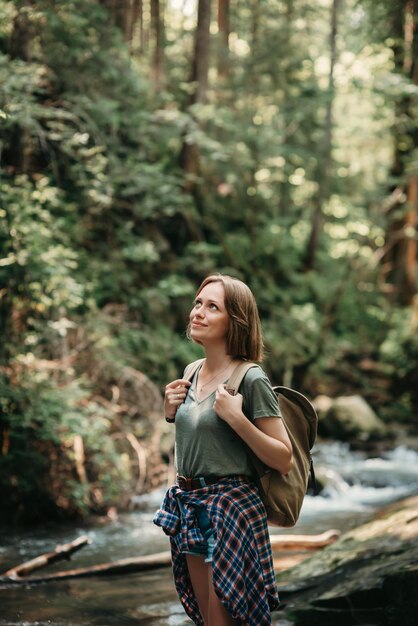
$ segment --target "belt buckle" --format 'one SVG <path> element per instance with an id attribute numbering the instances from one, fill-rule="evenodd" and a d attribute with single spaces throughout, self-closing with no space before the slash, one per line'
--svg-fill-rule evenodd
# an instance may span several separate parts
<path id="1" fill-rule="evenodd" d="M 182 476 L 178 476 L 177 478 L 180 488 L 186 491 L 190 491 L 192 488 L 192 478 Z"/>

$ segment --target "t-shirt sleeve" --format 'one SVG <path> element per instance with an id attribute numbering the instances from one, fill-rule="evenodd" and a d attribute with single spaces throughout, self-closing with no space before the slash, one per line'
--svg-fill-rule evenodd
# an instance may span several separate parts
<path id="1" fill-rule="evenodd" d="M 241 386 L 240 391 L 243 395 L 243 410 L 246 416 L 253 421 L 254 420 L 261 417 L 281 417 L 281 414 L 277 397 L 265 372 L 259 366 L 250 369 L 247 373 Z"/>

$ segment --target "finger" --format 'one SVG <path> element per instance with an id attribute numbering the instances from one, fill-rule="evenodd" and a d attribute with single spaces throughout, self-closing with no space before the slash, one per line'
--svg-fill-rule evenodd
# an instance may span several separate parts
<path id="1" fill-rule="evenodd" d="M 219 397 L 229 395 L 237 397 L 242 395 L 238 393 L 232 388 L 228 388 L 226 384 L 220 384 L 217 389 L 216 393 L 216 397 Z"/>
<path id="2" fill-rule="evenodd" d="M 189 387 L 191 383 L 189 380 L 185 379 L 177 379 L 173 381 L 166 385 L 166 389 L 174 389 L 181 386 Z"/>
<path id="3" fill-rule="evenodd" d="M 176 387 L 166 387 L 165 392 L 165 398 L 169 400 L 170 402 L 176 400 L 181 399 L 182 402 L 185 398 L 187 394 L 188 390 L 189 389 L 183 386 L 178 386 Z"/>
<path id="4" fill-rule="evenodd" d="M 177 394 L 181 394 L 184 398 L 185 397 L 188 391 L 188 387 L 183 386 L 179 386 L 175 388 L 172 391 Z"/>
<path id="5" fill-rule="evenodd" d="M 177 388 L 179 389 L 170 390 L 167 395 L 171 403 L 176 405 L 181 404 L 184 400 L 186 396 L 187 391 L 181 388 Z"/>
<path id="6" fill-rule="evenodd" d="M 181 389 L 185 391 L 186 387 L 187 386 L 179 384 L 173 385 L 175 384 L 169 384 L 171 385 L 167 385 L 165 389 L 166 389 L 167 392 L 171 392 L 176 391 L 176 392 Z"/>
<path id="7" fill-rule="evenodd" d="M 220 395 L 225 395 L 226 391 L 226 384 L 222 383 L 218 385 L 217 391 L 219 394 Z"/>

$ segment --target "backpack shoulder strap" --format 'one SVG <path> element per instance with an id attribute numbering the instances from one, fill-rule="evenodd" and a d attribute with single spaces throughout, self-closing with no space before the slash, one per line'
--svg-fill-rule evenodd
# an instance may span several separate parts
<path id="1" fill-rule="evenodd" d="M 204 358 L 195 361 L 187 365 L 184 371 L 183 378 L 188 380 L 190 381 L 200 366 L 205 360 Z"/>
<path id="2" fill-rule="evenodd" d="M 241 383 L 250 368 L 257 367 L 257 363 L 242 361 L 236 366 L 231 375 L 227 384 L 227 388 L 232 391 L 234 396 L 237 393 Z"/>
<path id="3" fill-rule="evenodd" d="M 257 367 L 256 363 L 241 361 L 234 369 L 228 381 L 227 386 L 228 390 L 234 395 L 238 392 L 240 386 L 245 376 L 250 369 Z M 250 456 L 257 476 L 259 477 L 263 476 L 270 471 L 258 457 L 250 450 Z"/>

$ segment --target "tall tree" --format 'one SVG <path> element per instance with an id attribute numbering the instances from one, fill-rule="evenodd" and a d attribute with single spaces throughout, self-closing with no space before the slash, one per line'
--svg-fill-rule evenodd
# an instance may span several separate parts
<path id="1" fill-rule="evenodd" d="M 192 88 L 188 106 L 205 103 L 207 96 L 209 64 L 210 40 L 211 0 L 199 0 L 198 4 L 197 23 L 194 40 L 194 48 L 192 64 L 191 79 Z M 197 145 L 186 136 L 183 141 L 180 159 L 182 166 L 188 177 L 185 188 L 189 191 L 195 190 L 195 183 L 193 179 L 197 174 L 199 170 L 199 151 Z"/>
<path id="2" fill-rule="evenodd" d="M 137 4 L 136 0 L 101 0 L 101 4 L 107 8 L 113 22 L 122 32 L 125 41 L 130 42 L 132 37 L 134 24 L 134 20 L 137 10 Z"/>
<path id="3" fill-rule="evenodd" d="M 31 61 L 31 48 L 33 32 L 33 27 L 30 17 L 30 10 L 33 3 L 31 0 L 19 0 L 17 3 L 17 11 L 13 21 L 13 26 L 10 37 L 9 44 L 9 55 L 11 59 L 18 59 L 25 62 Z M 16 123 L 12 132 L 13 137 L 9 144 L 9 148 L 10 152 L 6 155 L 6 161 L 17 172 L 24 173 L 28 172 L 30 159 L 31 149 L 30 138 L 27 129 Z"/>
<path id="4" fill-rule="evenodd" d="M 337 29 L 340 0 L 333 0 L 331 12 L 330 47 L 330 64 L 328 80 L 327 99 L 325 109 L 323 143 L 318 156 L 319 161 L 318 176 L 318 189 L 314 203 L 314 211 L 313 215 L 310 235 L 307 246 L 305 257 L 304 267 L 305 271 L 309 271 L 314 268 L 320 235 L 323 223 L 323 213 L 324 205 L 329 197 L 331 173 L 332 157 L 333 117 L 333 105 L 335 93 L 334 78 L 334 72 L 337 55 Z"/>
<path id="5" fill-rule="evenodd" d="M 394 157 L 391 175 L 404 190 L 404 194 L 398 194 L 399 201 L 392 207 L 386 238 L 386 253 L 383 258 L 384 272 L 393 285 L 395 299 L 402 305 L 411 305 L 417 292 L 417 238 L 418 216 L 418 173 L 415 165 L 408 171 L 408 165 L 418 145 L 418 122 L 415 98 L 408 95 L 402 95 L 396 103 L 396 120 L 394 139 Z M 396 71 L 418 86 L 418 2 L 414 0 L 404 0 L 396 5 L 397 10 L 390 10 L 392 33 L 395 42 L 393 48 Z"/>
<path id="6" fill-rule="evenodd" d="M 290 93 L 291 89 L 291 65 L 287 62 L 282 73 L 283 89 L 283 98 L 285 105 L 282 112 L 283 126 L 283 137 L 282 141 L 283 151 L 286 155 L 283 170 L 285 175 L 279 185 L 280 189 L 278 204 L 279 212 L 283 217 L 289 209 L 291 199 L 289 179 L 289 172 L 290 168 L 288 163 L 287 152 L 288 145 L 290 142 L 290 134 L 289 129 L 292 129 L 293 110 Z M 294 6 L 293 0 L 286 0 L 285 5 L 285 27 L 286 38 L 284 44 L 287 50 L 292 50 L 291 41 L 293 34 Z"/>
<path id="7" fill-rule="evenodd" d="M 30 9 L 32 5 L 31 0 L 20 0 L 16 3 L 17 7 L 17 11 L 13 21 L 13 28 L 10 36 L 9 47 L 9 54 L 10 58 L 14 59 L 18 58 L 24 61 L 30 61 L 31 55 L 31 32 Z"/>
<path id="8" fill-rule="evenodd" d="M 153 35 L 154 43 L 152 63 L 152 76 L 155 83 L 155 87 L 158 89 L 161 85 L 163 78 L 163 35 L 164 29 L 163 22 L 162 7 L 159 0 L 151 0 L 151 28 Z"/>
<path id="9" fill-rule="evenodd" d="M 130 41 L 133 42 L 135 35 L 135 30 L 138 29 L 139 51 L 143 53 L 144 47 L 144 21 L 143 0 L 133 0 L 132 5 L 132 17 L 131 24 Z"/>
<path id="10" fill-rule="evenodd" d="M 197 24 L 194 41 L 194 49 L 191 80 L 195 85 L 191 98 L 190 104 L 202 103 L 206 102 L 208 83 L 209 62 L 210 54 L 210 32 L 211 10 L 211 0 L 199 0 L 198 5 Z"/>
<path id="11" fill-rule="evenodd" d="M 230 24 L 230 0 L 218 0 L 218 26 L 219 38 L 218 61 L 218 75 L 223 78 L 227 78 L 229 71 L 229 46 Z"/>

